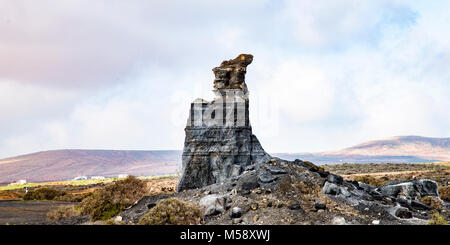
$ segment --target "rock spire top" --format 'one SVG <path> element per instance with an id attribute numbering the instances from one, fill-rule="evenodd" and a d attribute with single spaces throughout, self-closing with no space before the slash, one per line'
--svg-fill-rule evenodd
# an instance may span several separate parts
<path id="1" fill-rule="evenodd" d="M 223 61 L 219 67 L 212 68 L 215 75 L 214 85 L 214 89 L 218 90 L 225 89 L 246 89 L 245 81 L 246 67 L 253 62 L 253 55 L 249 54 L 241 54 L 234 59 Z"/>

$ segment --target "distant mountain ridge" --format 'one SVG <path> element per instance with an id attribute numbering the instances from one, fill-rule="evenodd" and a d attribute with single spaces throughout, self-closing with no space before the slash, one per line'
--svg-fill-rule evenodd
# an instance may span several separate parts
<path id="1" fill-rule="evenodd" d="M 38 182 L 64 180 L 72 179 L 77 176 L 116 176 L 120 174 L 141 175 L 157 175 L 174 174 L 178 170 L 181 160 L 181 151 L 135 151 L 113 150 L 53 150 L 49 151 L 39 152 L 0 160 L 0 183 L 7 183 L 21 179 Z"/>
<path id="2" fill-rule="evenodd" d="M 411 163 L 437 161 L 450 161 L 450 138 L 433 138 L 417 136 L 397 136 L 386 139 L 370 141 L 351 147 L 336 151 L 332 151 L 317 153 L 279 153 L 274 155 L 285 158 L 289 160 L 297 158 L 311 161 L 322 164 L 327 163 L 353 162 L 357 163 L 384 162 L 406 162 Z"/>
<path id="3" fill-rule="evenodd" d="M 181 157 L 182 151 L 133 151 L 111 150 L 52 150 L 3 159 L 0 159 L 0 183 L 8 183 L 22 179 L 35 182 L 66 180 L 79 176 L 116 176 L 120 174 L 141 175 L 156 175 L 173 174 L 179 171 L 181 167 Z M 400 136 L 387 139 L 371 141 L 341 150 L 316 153 L 271 153 L 274 156 L 289 160 L 299 159 L 311 161 L 317 164 L 331 164 L 347 162 L 356 163 L 377 163 L 381 162 L 404 163 L 432 162 L 437 161 L 450 161 L 450 138 L 431 138 L 416 136 Z"/>

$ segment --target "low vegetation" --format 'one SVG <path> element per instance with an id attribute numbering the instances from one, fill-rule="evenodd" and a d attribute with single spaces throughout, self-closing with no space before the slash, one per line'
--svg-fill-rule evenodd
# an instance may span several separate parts
<path id="1" fill-rule="evenodd" d="M 59 197 L 63 196 L 67 194 L 65 191 L 61 191 L 53 189 L 47 188 L 39 188 L 41 189 L 32 190 L 28 191 L 24 196 L 23 199 L 26 200 L 54 200 Z"/>
<path id="2" fill-rule="evenodd" d="M 53 200 L 59 201 L 68 202 L 81 202 L 86 198 L 92 195 L 92 193 L 90 192 L 86 193 L 78 194 L 68 194 L 60 196 L 59 196 Z"/>
<path id="3" fill-rule="evenodd" d="M 24 194 L 16 191 L 1 191 L 0 189 L 0 200 L 18 200 L 22 199 Z"/>
<path id="4" fill-rule="evenodd" d="M 430 225 L 447 225 L 448 223 L 443 215 L 439 214 L 439 212 L 434 212 L 436 213 L 433 213 L 432 217 L 428 222 L 427 224 Z"/>
<path id="5" fill-rule="evenodd" d="M 139 221 L 139 225 L 192 225 L 201 224 L 202 218 L 203 220 L 203 215 L 199 208 L 194 203 L 186 202 L 180 200 L 175 198 L 170 198 L 158 201 L 157 205 L 151 209 L 148 213 L 141 217 Z"/>
<path id="6" fill-rule="evenodd" d="M 293 187 L 291 179 L 289 176 L 284 176 L 281 180 L 278 185 L 278 193 L 282 195 L 284 195 L 288 194 L 293 191 Z"/>
<path id="7" fill-rule="evenodd" d="M 47 213 L 47 219 L 51 221 L 58 221 L 65 218 L 69 218 L 82 215 L 81 214 L 81 210 L 80 207 L 70 206 L 61 206 L 56 209 L 52 210 L 51 211 Z"/>
<path id="8" fill-rule="evenodd" d="M 441 198 L 442 200 L 449 201 L 450 203 L 450 186 L 440 186 L 438 190 Z"/>
<path id="9" fill-rule="evenodd" d="M 99 220 L 107 220 L 114 216 L 143 197 L 146 192 L 146 186 L 145 182 L 132 176 L 130 176 L 123 180 L 116 181 L 106 186 L 102 189 L 96 191 L 91 195 L 83 200 L 81 204 L 82 210 L 82 214 L 87 214 L 91 216 L 94 221 Z"/>
<path id="10" fill-rule="evenodd" d="M 366 164 L 356 163 L 342 163 L 344 164 L 326 165 L 322 165 L 326 170 L 336 174 L 342 175 L 346 175 L 368 173 L 396 172 L 409 171 L 407 172 L 418 171 L 437 171 L 450 170 L 450 165 L 443 163 L 387 163 L 370 163 Z"/>
<path id="11" fill-rule="evenodd" d="M 52 186 L 82 186 L 102 184 L 106 184 L 111 183 L 115 181 L 125 179 L 123 178 L 106 178 L 104 179 L 99 179 L 77 180 L 57 181 L 47 182 L 33 183 L 29 183 L 18 185 L 10 185 L 0 186 L 0 191 L 25 189 L 25 187 L 32 188 L 38 188 Z M 148 180 L 153 180 L 171 178 L 178 177 L 175 175 L 163 175 L 159 176 L 141 176 L 137 179 Z"/>
<path id="12" fill-rule="evenodd" d="M 375 186 L 381 186 L 386 184 L 387 182 L 381 179 L 373 177 L 373 176 L 368 175 L 364 175 L 362 176 L 357 176 L 353 177 L 353 180 L 367 184 Z"/>
<path id="13" fill-rule="evenodd" d="M 434 209 L 438 210 L 443 208 L 443 202 L 438 198 L 433 197 L 429 196 L 426 196 L 420 199 L 420 201 L 433 209 Z"/>
<path id="14" fill-rule="evenodd" d="M 72 194 L 68 193 L 65 191 L 58 190 L 50 188 L 41 188 L 34 190 L 30 190 L 23 196 L 23 200 L 46 200 L 53 201 L 74 202 L 80 202 L 84 199 L 92 194 L 93 193 Z"/>

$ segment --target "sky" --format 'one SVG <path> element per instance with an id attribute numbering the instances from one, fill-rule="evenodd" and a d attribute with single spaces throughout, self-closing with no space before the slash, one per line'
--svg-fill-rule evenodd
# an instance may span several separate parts
<path id="1" fill-rule="evenodd" d="M 432 137 L 450 137 L 450 21 L 450 1 L 356 0 L 256 0 L 198 1 L 184 0 L 163 1 L 73 0 L 0 0 L 0 158 L 47 150 L 64 149 L 166 150 L 183 148 L 185 127 L 191 102 L 197 98 L 213 99 L 213 69 L 223 61 L 244 53 L 254 54 L 254 60 L 247 70 L 246 82 L 250 92 L 250 118 L 253 130 L 267 152 L 316 152 L 340 149 L 370 140 L 402 135 L 418 135 Z"/>

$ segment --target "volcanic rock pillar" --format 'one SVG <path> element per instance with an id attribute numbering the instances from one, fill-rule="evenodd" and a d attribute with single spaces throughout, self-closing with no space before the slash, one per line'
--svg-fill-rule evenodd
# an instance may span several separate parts
<path id="1" fill-rule="evenodd" d="M 228 178 L 239 175 L 246 166 L 267 161 L 271 158 L 262 148 L 257 138 L 253 135 L 249 120 L 249 106 L 248 91 L 245 82 L 246 67 L 252 62 L 253 55 L 240 54 L 236 59 L 222 62 L 221 66 L 213 69 L 216 77 L 214 84 L 215 99 L 210 102 L 200 99 L 195 100 L 191 105 L 188 122 L 185 130 L 186 134 L 182 159 L 183 173 L 178 186 L 178 191 L 189 189 L 198 188 L 223 181 Z"/>

